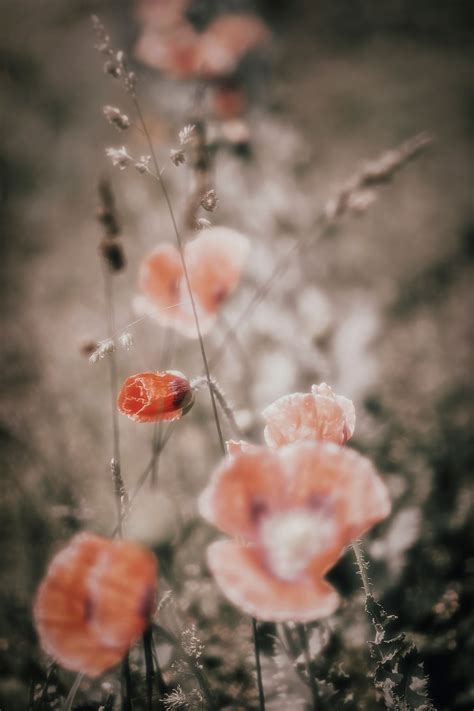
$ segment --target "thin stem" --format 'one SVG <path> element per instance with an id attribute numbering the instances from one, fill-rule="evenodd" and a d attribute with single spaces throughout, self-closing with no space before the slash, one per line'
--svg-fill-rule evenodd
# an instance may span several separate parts
<path id="1" fill-rule="evenodd" d="M 158 691 L 160 696 L 164 696 L 169 690 L 168 686 L 164 680 L 160 667 L 156 650 L 154 642 L 153 632 L 153 628 L 151 625 L 150 628 L 151 648 L 155 665 L 155 671 L 156 683 Z"/>
<path id="2" fill-rule="evenodd" d="M 234 410 L 232 406 L 227 399 L 223 391 L 215 378 L 211 375 L 211 386 L 217 401 L 222 411 L 226 417 L 234 434 L 239 437 L 244 436 L 236 420 Z M 207 379 L 203 376 L 199 376 L 191 381 L 191 388 L 195 391 L 199 390 L 204 383 L 207 385 Z"/>
<path id="3" fill-rule="evenodd" d="M 255 619 L 256 618 L 252 618 L 252 624 L 254 647 L 256 666 L 257 681 L 259 700 L 259 705 L 260 711 L 265 711 L 265 699 L 262 676 L 260 658 L 260 654 L 258 636 L 257 623 Z"/>
<path id="4" fill-rule="evenodd" d="M 160 445 L 154 451 L 149 461 L 137 482 L 129 498 L 126 512 L 127 516 L 130 513 L 132 506 L 151 472 L 156 458 L 162 451 L 174 432 L 174 428 L 172 424 L 169 428 L 164 436 Z M 116 526 L 111 535 L 116 536 L 119 531 L 118 526 Z"/>
<path id="5" fill-rule="evenodd" d="M 366 563 L 360 543 L 357 541 L 352 541 L 352 547 L 356 560 L 359 573 L 362 581 L 364 591 L 366 598 L 372 594 L 371 589 L 371 585 L 367 573 L 367 567 Z"/>
<path id="6" fill-rule="evenodd" d="M 312 672 L 311 656 L 306 628 L 304 624 L 299 624 L 297 627 L 300 640 L 302 646 L 307 670 L 308 680 L 311 690 L 313 702 L 313 711 L 317 710 L 319 695 L 315 677 Z"/>
<path id="7" fill-rule="evenodd" d="M 85 675 L 81 673 L 76 676 L 76 677 L 67 697 L 63 709 L 66 711 L 72 711 L 74 701 L 77 693 L 79 689 L 81 683 Z"/>
<path id="8" fill-rule="evenodd" d="M 154 676 L 154 670 L 152 650 L 151 626 L 149 626 L 142 635 L 144 652 L 146 673 L 147 703 L 147 707 L 148 711 L 152 711 L 153 684 Z"/>
<path id="9" fill-rule="evenodd" d="M 117 526 L 119 537 L 123 537 L 123 519 L 122 504 L 125 493 L 121 472 L 120 457 L 120 446 L 119 427 L 117 405 L 117 383 L 118 375 L 114 336 L 116 328 L 115 323 L 114 293 L 113 286 L 113 277 L 107 265 L 104 260 L 102 264 L 103 270 L 105 298 L 105 306 L 108 335 L 114 346 L 112 350 L 108 355 L 111 411 L 112 423 L 113 447 L 113 455 L 111 463 L 112 474 L 114 481 L 114 485 L 117 514 Z"/>
<path id="10" fill-rule="evenodd" d="M 131 702 L 132 696 L 132 684 L 128 652 L 122 663 L 122 711 L 132 711 L 132 706 Z"/>
<path id="11" fill-rule="evenodd" d="M 226 450 L 219 419 L 214 393 L 211 386 L 211 379 L 209 367 L 195 302 L 190 283 L 189 276 L 184 255 L 184 250 L 181 236 L 177 224 L 174 212 L 167 188 L 162 176 L 156 155 L 147 126 L 144 119 L 137 97 L 133 94 L 132 98 L 139 120 L 145 134 L 146 138 L 164 198 L 167 204 L 176 237 L 179 252 L 186 284 L 190 299 L 200 347 L 202 358 L 207 379 L 214 417 L 220 445 L 223 455 Z"/>
<path id="12" fill-rule="evenodd" d="M 314 240 L 314 235 L 311 233 L 306 239 L 297 241 L 280 257 L 270 275 L 266 280 L 256 291 L 233 325 L 229 325 L 225 332 L 221 343 L 212 354 L 209 361 L 211 367 L 215 365 L 221 357 L 233 333 L 237 332 L 239 328 L 261 302 L 269 292 L 275 280 L 285 272 L 290 262 L 290 259 L 294 252 L 304 247 L 310 242 Z M 327 229 L 327 225 L 321 229 L 320 237 L 322 237 Z"/>

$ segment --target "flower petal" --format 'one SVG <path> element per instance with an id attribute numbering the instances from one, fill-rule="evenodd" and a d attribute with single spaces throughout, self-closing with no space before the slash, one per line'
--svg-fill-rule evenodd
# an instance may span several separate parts
<path id="1" fill-rule="evenodd" d="M 102 553 L 91 571 L 88 581 L 88 590 L 91 608 L 91 626 L 98 639 L 109 646 L 114 646 L 128 648 L 143 631 L 150 620 L 156 595 L 157 561 L 151 553 L 140 546 L 130 542 L 115 541 Z"/>
<path id="2" fill-rule="evenodd" d="M 262 515 L 272 511 L 283 505 L 286 485 L 283 476 L 281 464 L 277 454 L 262 447 L 256 447 L 235 456 L 227 457 L 214 473 L 210 482 L 199 499 L 199 508 L 201 515 L 224 532 L 232 536 L 242 536 L 249 540 L 255 540 Z"/>
<path id="3" fill-rule="evenodd" d="M 223 302 L 236 288 L 240 280 L 243 266 L 250 248 L 248 239 L 240 233 L 225 227 L 212 227 L 204 231 L 196 238 L 187 244 L 185 250 L 185 258 L 192 291 L 203 311 L 209 314 L 215 314 Z"/>
<path id="4" fill-rule="evenodd" d="M 355 411 L 352 402 L 346 398 L 334 394 L 331 388 L 322 382 L 319 386 L 313 385 L 310 394 L 296 393 L 281 397 L 263 411 L 263 416 L 267 423 L 264 434 L 268 447 L 279 447 L 301 440 L 328 441 L 343 445 L 353 434 L 355 423 Z"/>
<path id="5" fill-rule="evenodd" d="M 231 602 L 248 614 L 260 620 L 277 622 L 291 620 L 301 622 L 306 622 L 328 616 L 335 611 L 339 603 L 339 595 L 322 577 L 307 575 L 295 582 L 287 582 L 279 580 L 270 574 L 262 563 L 257 549 L 231 541 L 216 541 L 209 547 L 207 553 L 208 565 L 222 591 Z"/>
<path id="6" fill-rule="evenodd" d="M 311 508 L 332 507 L 337 518 L 340 534 L 337 545 L 343 546 L 389 515 L 391 507 L 387 488 L 368 459 L 353 450 L 330 443 L 316 442 L 303 442 L 280 449 L 288 485 L 288 500 L 293 507 L 306 506 Z"/>
<path id="7" fill-rule="evenodd" d="M 58 553 L 50 565 L 48 571 L 37 592 L 34 605 L 34 619 L 43 649 L 66 668 L 93 676 L 97 676 L 120 661 L 127 649 L 108 647 L 102 643 L 91 633 L 88 622 L 88 594 L 86 588 L 86 579 L 89 571 L 104 545 L 104 539 L 89 533 L 84 533 L 76 536 L 66 548 Z"/>
<path id="8" fill-rule="evenodd" d="M 183 273 L 182 263 L 177 249 L 171 244 L 161 244 L 142 261 L 139 272 L 139 290 L 155 305 L 161 309 L 173 306 L 179 302 L 179 283 Z M 169 312 L 163 311 L 163 319 L 169 317 Z"/>

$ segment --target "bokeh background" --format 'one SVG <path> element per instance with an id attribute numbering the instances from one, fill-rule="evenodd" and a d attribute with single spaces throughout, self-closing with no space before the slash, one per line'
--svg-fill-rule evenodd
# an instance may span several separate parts
<path id="1" fill-rule="evenodd" d="M 358 417 L 354 446 L 374 459 L 393 495 L 394 513 L 366 543 L 376 593 L 404 631 L 415 640 L 429 678 L 429 692 L 435 708 L 459 711 L 474 708 L 472 600 L 474 565 L 472 510 L 472 287 L 474 243 L 473 181 L 474 101 L 471 1 L 271 0 L 258 4 L 197 0 L 188 7 L 190 20 L 201 29 L 219 12 L 250 9 L 259 13 L 272 31 L 271 46 L 241 71 L 249 98 L 245 121 L 250 137 L 250 151 L 219 144 L 212 173 L 220 204 L 211 221 L 243 231 L 252 241 L 252 252 L 242 285 L 206 342 L 211 352 L 293 241 L 314 238 L 310 246 L 295 253 L 285 272 L 231 340 L 213 372 L 232 401 L 247 438 L 262 441 L 261 409 L 279 396 L 324 381 L 355 401 Z M 137 156 L 147 151 L 140 132 L 118 136 L 101 115 L 105 103 L 131 111 L 119 86 L 102 72 L 89 17 L 99 13 L 116 45 L 132 55 L 139 31 L 132 1 L 2 0 L 0 6 L 0 80 L 2 87 L 0 153 L 2 306 L 0 439 L 2 451 L 1 552 L 0 706 L 4 710 L 25 709 L 48 670 L 48 661 L 39 651 L 31 619 L 31 599 L 51 555 L 77 530 L 87 527 L 106 534 L 113 525 L 115 511 L 108 465 L 111 452 L 111 430 L 106 361 L 91 365 L 80 351 L 85 340 L 106 338 L 101 268 L 97 250 L 101 232 L 95 217 L 97 179 L 105 173 L 112 177 L 129 265 L 116 280 L 117 323 L 124 328 L 136 318 L 133 306 L 139 261 L 157 242 L 173 239 L 168 213 L 155 184 L 134 170 L 114 171 L 105 156 L 105 147 L 126 144 Z M 161 458 L 156 485 L 147 484 L 128 522 L 129 535 L 153 546 L 173 587 L 173 613 L 184 627 L 195 623 L 204 646 L 201 661 L 222 698 L 221 707 L 255 707 L 248 623 L 222 599 L 205 569 L 204 546 L 216 535 L 197 516 L 195 502 L 220 454 L 206 392 L 179 426 Z M 322 688 L 321 708 L 384 709 L 370 684 L 369 630 L 352 558 L 347 554 L 331 575 L 347 602 L 332 621 L 313 627 L 312 647 Z M 361 164 L 422 130 L 434 133 L 434 147 L 403 169 L 362 216 L 348 218 L 322 240 L 315 225 L 322 206 Z M 191 118 L 196 86 L 192 79 L 177 80 L 131 59 L 139 77 L 139 93 L 178 213 L 185 201 L 190 177 L 168 161 L 180 130 Z M 195 377 L 203 370 L 197 345 L 146 320 L 133 327 L 134 347 L 118 353 L 120 376 L 169 364 Z M 270 709 L 305 708 L 309 698 L 291 664 L 273 648 L 270 628 L 263 667 Z M 120 419 L 124 479 L 133 487 L 149 458 L 153 428 Z M 106 682 L 83 686 L 77 708 L 97 708 L 117 682 L 112 673 Z M 193 681 L 180 674 L 171 650 L 158 644 L 164 674 L 192 689 Z M 51 708 L 70 686 L 74 676 L 60 673 L 52 682 Z M 138 652 L 133 662 L 138 684 L 142 668 Z M 212 119 L 208 129 L 218 135 L 223 126 Z M 331 678 L 339 695 L 323 686 Z"/>

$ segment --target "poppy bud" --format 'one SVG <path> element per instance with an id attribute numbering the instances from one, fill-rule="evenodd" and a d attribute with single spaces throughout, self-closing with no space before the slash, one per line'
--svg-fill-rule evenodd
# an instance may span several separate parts
<path id="1" fill-rule="evenodd" d="M 119 411 L 138 422 L 173 421 L 179 419 L 193 406 L 194 396 L 190 383 L 184 375 L 177 371 L 165 371 L 163 372 L 145 372 L 136 374 L 126 379 L 119 394 L 117 404 Z"/>

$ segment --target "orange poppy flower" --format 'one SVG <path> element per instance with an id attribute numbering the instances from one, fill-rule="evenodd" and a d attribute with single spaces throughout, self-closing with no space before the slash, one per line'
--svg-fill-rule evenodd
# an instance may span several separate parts
<path id="1" fill-rule="evenodd" d="M 173 421 L 181 418 L 192 407 L 194 400 L 193 391 L 189 382 L 185 376 L 178 371 L 165 371 L 163 372 L 144 372 L 133 375 L 126 379 L 118 395 L 117 404 L 119 410 L 131 419 L 140 422 Z"/>
<path id="2" fill-rule="evenodd" d="M 156 595 L 157 560 L 150 552 L 133 543 L 109 540 L 90 533 L 82 533 L 75 536 L 68 545 L 53 558 L 46 574 L 38 589 L 34 605 L 34 619 L 43 649 L 67 669 L 87 674 L 94 677 L 120 662 L 124 655 L 150 622 Z"/>
<path id="3" fill-rule="evenodd" d="M 267 424 L 264 431 L 265 441 L 269 447 L 278 447 L 295 442 L 305 440 L 319 440 L 333 442 L 337 444 L 345 444 L 352 435 L 355 427 L 355 411 L 352 401 L 342 396 L 337 396 L 325 382 L 318 386 L 313 385 L 310 394 L 297 393 L 281 397 L 263 411 L 263 416 Z"/>
<path id="4" fill-rule="evenodd" d="M 301 442 L 275 451 L 259 446 L 230 456 L 219 466 L 199 501 L 200 513 L 211 523 L 237 540 L 216 541 L 208 549 L 208 564 L 218 584 L 229 600 L 252 616 L 265 621 L 308 621 L 329 615 L 338 607 L 339 597 L 323 576 L 336 562 L 349 542 L 359 536 L 388 515 L 390 504 L 387 490 L 368 459 L 351 450 L 331 443 L 315 442 Z"/>
<path id="5" fill-rule="evenodd" d="M 214 324 L 218 311 L 227 298 L 235 291 L 240 280 L 243 267 L 249 251 L 249 241 L 245 236 L 233 230 L 223 227 L 211 227 L 202 232 L 199 236 L 186 244 L 184 251 L 184 256 L 202 333 L 208 332 Z M 180 256 L 177 248 L 170 244 L 162 244 L 143 260 L 139 274 L 139 287 L 146 300 L 139 305 L 142 309 L 165 326 L 170 326 L 191 338 L 198 337 Z"/>

